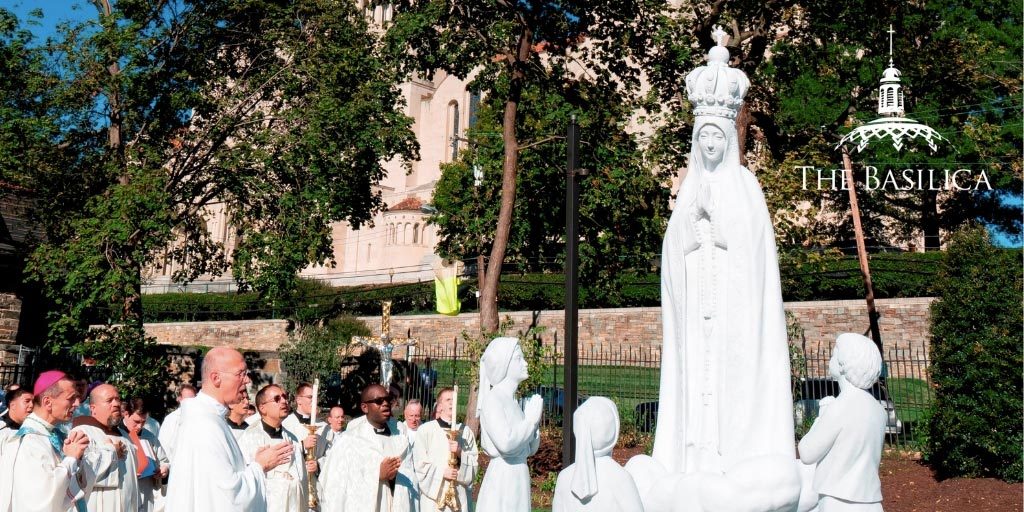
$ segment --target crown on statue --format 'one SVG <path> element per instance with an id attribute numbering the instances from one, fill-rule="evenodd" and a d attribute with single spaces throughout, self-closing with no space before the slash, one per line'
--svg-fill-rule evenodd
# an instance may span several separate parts
<path id="1" fill-rule="evenodd" d="M 706 65 L 697 68 L 688 74 L 685 81 L 688 99 L 694 105 L 694 116 L 713 116 L 734 120 L 743 103 L 743 99 L 749 87 L 749 80 L 741 70 L 728 67 L 729 52 L 724 45 L 727 36 L 720 26 L 715 26 L 712 35 L 718 44 L 708 52 Z"/>

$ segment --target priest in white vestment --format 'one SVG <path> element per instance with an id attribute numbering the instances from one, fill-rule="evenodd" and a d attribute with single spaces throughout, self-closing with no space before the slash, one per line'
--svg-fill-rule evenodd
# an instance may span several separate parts
<path id="1" fill-rule="evenodd" d="M 89 438 L 79 432 L 70 433 L 66 439 L 56 425 L 71 419 L 73 411 L 81 402 L 73 383 L 63 372 L 53 370 L 41 373 L 33 387 L 34 409 L 16 434 L 3 440 L 0 447 L 0 512 L 86 512 L 85 494 L 82 488 L 81 460 L 89 442 Z"/>
<path id="2" fill-rule="evenodd" d="M 177 396 L 179 408 L 167 414 L 159 430 L 159 440 L 165 451 L 168 457 L 173 463 L 177 438 L 181 420 L 182 406 L 186 401 L 190 400 L 196 396 L 196 389 L 189 383 L 179 385 Z"/>
<path id="3" fill-rule="evenodd" d="M 313 419 L 312 402 L 313 385 L 306 383 L 302 383 L 297 387 L 295 397 L 295 409 L 283 422 L 283 426 L 297 438 L 302 440 L 303 449 L 306 450 L 318 445 L 318 438 L 317 434 L 310 434 L 306 426 L 312 424 Z M 318 428 L 323 425 L 319 423 L 315 423 Z"/>
<path id="4" fill-rule="evenodd" d="M 330 408 L 326 421 L 326 425 L 319 431 L 318 459 L 318 464 L 322 467 L 326 461 L 326 456 L 336 440 L 340 438 L 344 431 L 345 422 L 344 409 L 339 405 L 335 405 Z"/>
<path id="5" fill-rule="evenodd" d="M 238 441 L 246 461 L 251 461 L 259 448 L 283 441 L 291 443 L 295 454 L 301 453 L 300 442 L 294 435 L 282 428 L 282 421 L 290 412 L 287 395 L 282 388 L 276 385 L 266 385 L 258 392 L 255 399 L 261 418 L 261 422 L 246 429 Z M 279 466 L 267 472 L 267 512 L 305 512 L 308 507 L 308 498 L 307 489 L 308 473 L 316 471 L 316 461 L 304 461 L 297 456 L 292 459 L 291 463 Z"/>
<path id="6" fill-rule="evenodd" d="M 209 351 L 203 361 L 203 388 L 196 398 L 183 404 L 177 450 L 172 463 L 165 507 L 166 512 L 264 512 L 266 508 L 266 472 L 280 465 L 290 463 L 293 455 L 292 445 L 286 441 L 257 449 L 252 462 L 247 463 L 225 420 L 228 405 L 240 401 L 246 393 L 246 385 L 250 382 L 244 358 L 237 350 L 225 347 L 218 347 Z"/>
<path id="7" fill-rule="evenodd" d="M 227 417 L 225 418 L 229 428 L 236 441 L 241 438 L 246 429 L 252 425 L 260 423 L 258 421 L 252 424 L 248 423 L 246 419 L 249 415 L 249 408 L 250 402 L 248 396 L 245 396 L 239 403 L 230 405 Z"/>
<path id="8" fill-rule="evenodd" d="M 33 396 L 31 390 L 22 388 L 18 388 L 9 392 L 5 398 L 8 403 L 8 408 L 0 417 L 0 439 L 14 435 L 21 427 L 23 422 L 33 410 Z"/>
<path id="9" fill-rule="evenodd" d="M 119 428 L 121 434 L 132 442 L 136 453 L 136 470 L 140 497 L 139 512 L 158 512 L 163 510 L 163 495 L 161 491 L 168 475 L 169 461 L 156 436 L 146 428 L 149 417 L 149 411 L 143 399 L 135 398 L 123 402 L 124 418 Z"/>
<path id="10" fill-rule="evenodd" d="M 419 507 L 421 512 L 452 511 L 450 507 L 438 508 L 438 502 L 443 500 L 448 486 L 455 485 L 455 496 L 461 511 L 469 511 L 473 509 L 471 500 L 473 483 L 478 469 L 478 450 L 475 436 L 471 429 L 460 423 L 453 426 L 458 433 L 458 441 L 451 441 L 447 433 L 452 430 L 453 394 L 452 388 L 445 388 L 440 391 L 437 401 L 438 419 L 425 423 L 418 429 L 414 453 L 419 491 Z M 455 468 L 449 467 L 449 457 L 454 452 L 460 463 Z"/>
<path id="11" fill-rule="evenodd" d="M 127 438 L 123 437 L 117 427 L 122 421 L 121 398 L 117 389 L 109 384 L 101 384 L 90 391 L 90 415 L 75 417 L 72 423 L 72 432 L 78 431 L 88 436 L 90 443 L 83 460 L 89 471 L 86 483 L 87 503 L 90 512 L 137 512 L 139 508 L 139 496 L 135 448 Z"/>
<path id="12" fill-rule="evenodd" d="M 391 417 L 392 398 L 383 386 L 373 384 L 364 389 L 361 395 L 361 409 L 365 414 L 365 421 L 350 422 L 349 427 L 335 443 L 328 454 L 320 478 L 321 490 L 320 499 L 322 512 L 408 512 L 413 509 L 412 496 L 412 482 L 398 472 L 402 461 L 411 454 L 407 438 L 399 432 L 397 424 Z"/>
<path id="13" fill-rule="evenodd" d="M 422 405 L 419 399 L 411 399 L 406 404 L 403 410 L 403 421 L 398 423 L 399 431 L 408 438 L 410 449 L 410 453 L 409 457 L 405 458 L 398 472 L 413 483 L 413 493 L 412 498 L 414 506 L 414 512 L 419 510 L 419 485 L 416 472 L 415 457 L 415 447 L 417 440 L 418 430 L 422 424 Z"/>

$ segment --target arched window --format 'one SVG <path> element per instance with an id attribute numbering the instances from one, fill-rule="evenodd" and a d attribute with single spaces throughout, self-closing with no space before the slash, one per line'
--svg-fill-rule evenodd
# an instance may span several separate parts
<path id="1" fill-rule="evenodd" d="M 428 231 L 427 229 L 428 227 L 425 223 L 422 228 L 422 231 L 421 240 L 423 243 L 423 245 L 429 245 L 428 242 L 427 237 Z"/>
<path id="2" fill-rule="evenodd" d="M 413 225 L 412 238 L 412 244 L 418 244 L 419 242 L 419 225 L 418 223 Z"/>
<path id="3" fill-rule="evenodd" d="M 405 223 L 403 230 L 403 244 L 408 245 L 412 239 L 414 235 L 410 232 L 411 228 L 410 223 Z"/>
<path id="4" fill-rule="evenodd" d="M 447 121 L 447 128 L 446 133 L 448 134 L 447 141 L 450 145 L 451 151 L 449 161 L 453 161 L 458 157 L 460 126 L 460 111 L 458 101 L 453 101 L 448 104 Z"/>

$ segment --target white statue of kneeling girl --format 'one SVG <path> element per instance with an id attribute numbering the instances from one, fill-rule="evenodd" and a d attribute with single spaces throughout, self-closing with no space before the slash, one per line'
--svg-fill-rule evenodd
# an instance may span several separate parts
<path id="1" fill-rule="evenodd" d="M 539 431 L 543 402 L 540 396 L 534 395 L 526 400 L 521 409 L 515 397 L 518 386 L 528 377 L 528 367 L 516 337 L 498 337 L 489 343 L 481 359 L 479 391 L 477 412 L 480 419 L 481 448 L 491 459 L 482 482 L 476 508 L 476 512 L 531 512 L 531 481 L 526 459 L 537 452 L 539 445 Z"/>
<path id="2" fill-rule="evenodd" d="M 879 377 L 882 363 L 879 351 L 871 340 L 859 334 L 845 333 L 837 337 L 829 367 L 829 375 L 838 382 L 840 390 L 838 398 L 827 397 L 820 402 L 819 415 L 798 446 L 801 461 L 806 464 L 817 464 L 813 481 L 813 489 L 818 495 L 817 512 L 856 511 L 882 512 L 881 486 L 878 472 L 888 414 L 869 390 Z"/>
<path id="3" fill-rule="evenodd" d="M 560 472 L 557 480 L 551 512 L 619 512 L 623 511 L 642 512 L 643 506 L 637 487 L 631 475 L 611 457 L 618 438 L 620 425 L 617 406 L 610 399 L 603 397 L 592 397 L 585 401 L 574 413 L 573 431 L 576 439 L 576 462 Z"/>

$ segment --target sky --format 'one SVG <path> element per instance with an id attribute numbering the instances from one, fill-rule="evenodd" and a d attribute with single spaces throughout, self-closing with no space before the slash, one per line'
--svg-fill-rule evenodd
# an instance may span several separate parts
<path id="1" fill-rule="evenodd" d="M 38 24 L 29 27 L 39 40 L 43 40 L 48 37 L 56 34 L 56 27 L 62 21 L 81 21 L 95 16 L 96 12 L 95 7 L 89 2 L 77 0 L 0 0 L 0 5 L 13 12 L 23 23 L 30 20 L 29 14 L 32 10 L 41 9 L 44 15 Z"/>

